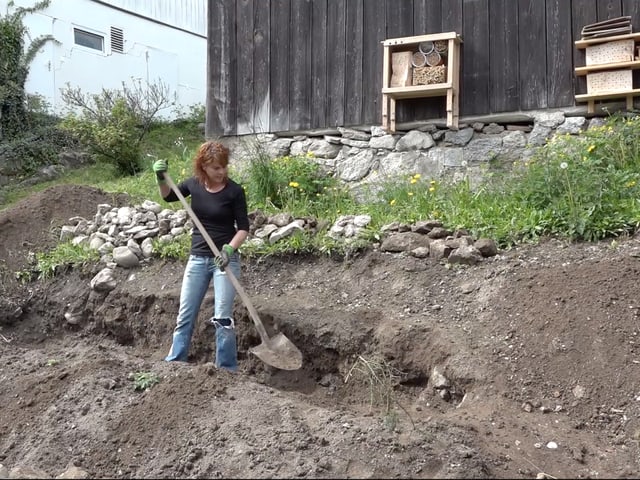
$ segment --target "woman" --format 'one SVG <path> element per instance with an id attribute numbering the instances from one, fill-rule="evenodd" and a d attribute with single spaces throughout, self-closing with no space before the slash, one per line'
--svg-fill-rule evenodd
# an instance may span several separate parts
<path id="1" fill-rule="evenodd" d="M 249 234 L 249 224 L 246 199 L 243 188 L 228 177 L 229 150 L 219 142 L 209 141 L 201 145 L 194 158 L 194 175 L 179 184 L 178 188 L 185 197 L 191 196 L 191 207 L 220 252 L 219 256 L 215 256 L 199 230 L 194 226 L 192 234 L 190 254 L 183 276 L 179 310 L 171 348 L 165 361 L 187 361 L 190 343 L 201 304 L 212 279 L 214 291 L 214 316 L 208 321 L 215 326 L 216 350 L 215 367 L 237 371 L 237 354 L 235 326 L 232 316 L 236 290 L 226 276 L 225 269 L 229 268 L 236 277 L 240 277 L 240 259 L 237 251 Z M 164 176 L 168 166 L 166 160 L 157 160 L 153 167 L 161 196 L 167 203 L 180 200 L 166 182 Z"/>

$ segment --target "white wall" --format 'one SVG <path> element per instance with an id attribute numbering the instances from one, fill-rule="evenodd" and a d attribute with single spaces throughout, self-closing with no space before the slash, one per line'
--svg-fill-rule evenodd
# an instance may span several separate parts
<path id="1" fill-rule="evenodd" d="M 138 14 L 154 14 L 163 18 L 153 21 L 92 0 L 52 0 L 49 8 L 25 16 L 23 21 L 32 39 L 49 33 L 59 41 L 59 45 L 49 42 L 40 51 L 31 65 L 26 87 L 27 93 L 43 95 L 56 113 L 64 113 L 65 106 L 59 92 L 67 83 L 88 93 L 99 93 L 103 88 L 120 89 L 123 82 L 131 84 L 133 78 L 153 83 L 161 79 L 177 97 L 178 104 L 186 111 L 190 105 L 206 105 L 206 35 L 202 31 L 206 16 L 206 0 L 186 2 L 204 9 L 203 19 L 199 18 L 198 9 L 190 9 L 188 17 L 176 9 L 175 5 L 185 4 L 184 0 L 162 0 L 162 5 L 174 4 L 174 8 L 166 8 Z M 74 44 L 74 27 L 104 37 L 104 52 Z M 110 37 L 111 26 L 123 30 L 124 47 L 122 53 L 112 52 Z M 124 8 L 140 2 L 112 0 L 108 2 Z M 37 0 L 15 0 L 16 6 L 31 7 Z M 175 108 L 160 111 L 160 117 L 169 118 L 175 117 Z M 0 11 L 4 17 L 7 11 L 7 0 L 0 0 Z"/>

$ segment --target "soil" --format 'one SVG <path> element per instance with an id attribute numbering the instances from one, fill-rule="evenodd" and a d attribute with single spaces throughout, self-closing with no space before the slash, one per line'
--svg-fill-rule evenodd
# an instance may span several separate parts
<path id="1" fill-rule="evenodd" d="M 18 284 L 11 274 L 25 266 L 30 253 L 51 247 L 57 222 L 78 215 L 92 217 L 99 204 L 126 201 L 89 187 L 68 186 L 46 190 L 0 212 L 0 253 L 4 262 L 0 323 L 0 461 L 7 469 L 32 467 L 54 478 L 73 465 L 98 478 L 636 478 L 640 471 L 640 301 L 637 294 L 640 269 L 640 240 L 628 238 L 594 244 L 570 244 L 553 239 L 504 251 L 475 266 L 451 266 L 432 260 L 382 252 L 374 247 L 345 259 L 298 256 L 244 260 L 241 282 L 271 336 L 282 331 L 304 354 L 301 370 L 276 370 L 248 351 L 261 340 L 240 298 L 235 306 L 240 368 L 236 375 L 213 367 L 213 332 L 203 321 L 211 315 L 211 294 L 206 297 L 194 336 L 189 362 L 165 363 L 176 315 L 184 263 L 157 259 L 133 270 L 117 269 L 118 287 L 107 294 L 91 291 L 89 282 L 102 266 L 89 265 L 60 272 L 53 280 Z M 147 389 L 137 390 L 134 374 L 146 373 L 160 381 Z"/>

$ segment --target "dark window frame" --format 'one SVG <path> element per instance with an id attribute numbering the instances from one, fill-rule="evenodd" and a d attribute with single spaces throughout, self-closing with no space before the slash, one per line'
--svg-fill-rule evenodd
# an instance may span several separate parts
<path id="1" fill-rule="evenodd" d="M 105 41 L 104 35 L 99 34 L 88 31 L 80 28 L 74 27 L 73 31 L 74 35 L 74 44 L 97 51 L 104 53 Z M 96 41 L 99 42 L 99 49 L 96 42 Z"/>

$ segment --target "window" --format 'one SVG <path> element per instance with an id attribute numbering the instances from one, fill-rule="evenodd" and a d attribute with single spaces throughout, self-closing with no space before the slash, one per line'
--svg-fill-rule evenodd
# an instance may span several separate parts
<path id="1" fill-rule="evenodd" d="M 85 47 L 100 51 L 104 51 L 104 36 L 99 35 L 75 28 L 74 29 L 74 43 Z"/>
<path id="2" fill-rule="evenodd" d="M 111 51 L 118 53 L 123 53 L 124 47 L 123 30 L 119 28 L 111 26 Z"/>

